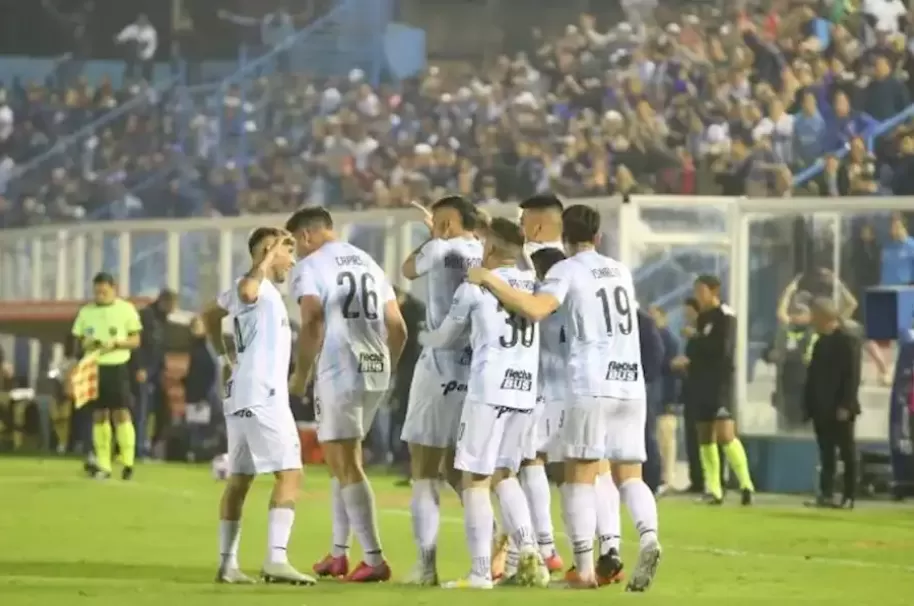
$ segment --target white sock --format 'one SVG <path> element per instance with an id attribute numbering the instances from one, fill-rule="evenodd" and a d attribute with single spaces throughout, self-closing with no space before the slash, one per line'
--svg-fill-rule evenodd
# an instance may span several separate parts
<path id="1" fill-rule="evenodd" d="M 530 512 L 525 495 L 516 477 L 509 477 L 496 484 L 495 491 L 499 501 L 506 533 L 512 538 L 516 546 L 522 549 L 536 546 Z"/>
<path id="2" fill-rule="evenodd" d="M 658 516 L 656 500 L 649 487 L 639 478 L 634 478 L 624 481 L 619 490 L 622 499 L 630 513 L 640 537 L 640 543 L 642 547 L 646 544 L 655 543 L 657 539 L 658 525 Z"/>
<path id="3" fill-rule="evenodd" d="M 350 529 L 350 522 L 341 495 L 341 490 L 339 482 L 336 478 L 331 478 L 332 536 L 331 557 L 341 557 L 347 555 L 351 530 Z"/>
<path id="4" fill-rule="evenodd" d="M 367 480 L 341 488 L 341 494 L 352 529 L 362 548 L 366 564 L 370 566 L 377 566 L 383 562 L 382 550 L 378 531 L 373 492 Z"/>
<path id="5" fill-rule="evenodd" d="M 493 536 L 499 534 L 503 534 L 508 537 L 508 542 L 505 548 L 505 577 L 513 577 L 517 570 L 517 566 L 520 562 L 520 552 L 505 522 L 505 515 L 500 502 L 496 510 L 497 514 L 493 520 L 492 526 Z"/>
<path id="6" fill-rule="evenodd" d="M 284 563 L 288 561 L 287 554 L 287 548 L 293 525 L 295 516 L 295 510 L 287 508 L 271 508 L 268 513 L 268 527 L 267 531 L 268 539 L 268 554 L 267 558 L 270 563 Z"/>
<path id="7" fill-rule="evenodd" d="M 596 518 L 600 555 L 604 555 L 612 549 L 619 550 L 620 546 L 621 525 L 620 512 L 620 494 L 610 473 L 604 473 L 597 476 L 595 483 L 596 501 Z"/>
<path id="8" fill-rule="evenodd" d="M 561 490 L 562 500 L 562 506 L 565 512 L 566 530 L 572 547 L 574 564 L 578 573 L 582 578 L 589 579 L 594 578 L 593 540 L 596 532 L 596 496 L 593 484 L 586 484 L 564 483 Z"/>
<path id="9" fill-rule="evenodd" d="M 239 568 L 237 556 L 240 542 L 241 527 L 240 520 L 220 520 L 219 525 L 219 538 L 220 566 L 230 568 Z"/>
<path id="10" fill-rule="evenodd" d="M 491 556 L 493 539 L 494 515 L 489 489 L 484 488 L 467 488 L 463 492 L 465 530 L 468 548 L 471 558 L 471 575 L 487 579 L 491 578 Z"/>
<path id="11" fill-rule="evenodd" d="M 427 567 L 434 567 L 436 562 L 436 551 L 440 520 L 440 507 L 439 484 L 438 480 L 425 479 L 413 480 L 412 487 L 412 496 L 410 505 L 413 531 L 415 541 L 418 548 L 420 561 Z"/>
<path id="12" fill-rule="evenodd" d="M 551 514 L 551 494 L 545 467 L 541 465 L 531 465 L 520 469 L 519 476 L 520 482 L 526 496 L 537 543 L 544 558 L 552 557 L 555 553 L 554 532 Z"/>

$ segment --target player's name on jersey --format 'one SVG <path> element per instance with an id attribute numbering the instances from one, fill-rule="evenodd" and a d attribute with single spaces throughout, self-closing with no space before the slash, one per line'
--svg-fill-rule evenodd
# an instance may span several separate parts
<path id="1" fill-rule="evenodd" d="M 365 264 L 361 256 L 359 255 L 346 255 L 335 257 L 335 262 L 338 267 L 343 267 L 364 266 Z"/>
<path id="2" fill-rule="evenodd" d="M 597 268 L 591 269 L 591 273 L 594 279 L 616 278 L 621 275 L 618 268 L 612 267 L 601 267 Z"/>
<path id="3" fill-rule="evenodd" d="M 467 257 L 457 252 L 453 252 L 446 255 L 443 260 L 444 269 L 459 270 L 464 271 L 471 268 L 481 266 L 481 259 L 477 257 Z"/>
<path id="4" fill-rule="evenodd" d="M 531 280 L 524 280 L 514 279 L 508 278 L 507 282 L 511 287 L 517 289 L 530 291 L 534 290 L 535 282 Z"/>
<path id="5" fill-rule="evenodd" d="M 529 392 L 533 390 L 533 376 L 530 372 L 523 370 L 517 370 L 508 368 L 505 372 L 501 385 L 501 389 L 506 390 L 511 390 Z"/>

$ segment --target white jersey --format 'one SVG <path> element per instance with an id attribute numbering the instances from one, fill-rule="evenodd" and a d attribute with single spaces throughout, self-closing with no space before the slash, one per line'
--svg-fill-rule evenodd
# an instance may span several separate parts
<path id="1" fill-rule="evenodd" d="M 396 299 L 393 288 L 376 262 L 364 251 L 346 242 L 334 241 L 326 244 L 295 264 L 291 292 L 296 302 L 307 295 L 320 299 L 323 308 L 325 327 L 323 346 L 317 363 L 316 382 L 326 384 L 332 383 L 352 391 L 383 391 L 388 389 L 390 380 L 390 357 L 384 313 L 385 304 Z"/>
<path id="2" fill-rule="evenodd" d="M 261 282 L 256 301 L 250 304 L 242 302 L 237 291 L 239 279 L 232 288 L 220 294 L 217 300 L 218 305 L 229 313 L 232 322 L 237 360 L 227 389 L 224 413 L 229 414 L 241 409 L 263 406 L 289 407 L 288 386 L 291 350 L 291 332 L 287 309 L 282 295 L 273 283 L 267 280 Z"/>
<path id="3" fill-rule="evenodd" d="M 546 276 L 540 290 L 553 296 L 561 303 L 569 349 L 570 390 L 575 396 L 608 397 L 629 400 L 642 400 L 646 397 L 640 349 L 640 339 L 633 280 L 630 270 L 621 263 L 590 250 L 584 250 L 554 265 Z"/>
<path id="4" fill-rule="evenodd" d="M 540 391 L 539 395 L 547 402 L 564 401 L 568 388 L 568 349 L 567 336 L 564 326 L 564 314 L 560 309 L 539 323 L 540 331 Z M 536 242 L 528 241 L 525 245 L 525 253 L 529 256 L 542 249 L 553 248 L 564 252 L 563 243 L 559 241 L 551 242 Z"/>
<path id="5" fill-rule="evenodd" d="M 470 344 L 473 354 L 467 391 L 467 400 L 515 410 L 531 410 L 535 406 L 538 382 L 539 346 L 539 331 L 536 324 L 506 311 L 492 294 L 475 285 L 464 283 L 457 291 L 448 318 L 456 324 L 471 325 Z M 494 273 L 514 287 L 532 293 L 536 284 L 534 272 L 511 267 L 495 269 Z"/>
<path id="6" fill-rule="evenodd" d="M 420 276 L 427 276 L 426 329 L 431 330 L 438 328 L 447 314 L 459 286 L 464 282 L 468 268 L 480 266 L 484 247 L 477 239 L 468 236 L 449 239 L 432 239 L 424 244 L 415 258 L 416 273 Z"/>

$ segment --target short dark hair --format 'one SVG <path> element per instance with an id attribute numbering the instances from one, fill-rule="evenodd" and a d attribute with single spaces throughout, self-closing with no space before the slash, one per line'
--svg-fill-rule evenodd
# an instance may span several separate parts
<path id="1" fill-rule="evenodd" d="M 534 252 L 530 257 L 536 271 L 538 277 L 542 279 L 555 264 L 567 258 L 562 250 L 550 247 L 545 247 Z"/>
<path id="2" fill-rule="evenodd" d="M 696 298 L 692 297 L 687 297 L 683 302 L 683 306 L 691 308 L 698 313 L 700 311 L 700 307 Z"/>
<path id="3" fill-rule="evenodd" d="M 517 223 L 505 218 L 497 217 L 499 218 L 493 218 L 489 227 L 489 237 L 493 237 L 498 240 L 509 246 L 522 247 L 525 242 L 524 234 L 521 228 Z"/>
<path id="4" fill-rule="evenodd" d="M 104 284 L 114 286 L 116 282 L 112 274 L 103 271 L 98 273 L 94 276 L 92 281 L 93 285 L 97 285 Z"/>
<path id="5" fill-rule="evenodd" d="M 267 238 L 277 236 L 283 232 L 279 229 L 274 227 L 259 227 L 254 230 L 250 236 L 248 242 L 248 250 L 253 255 L 255 248 Z"/>
<path id="6" fill-rule="evenodd" d="M 294 233 L 300 229 L 316 225 L 329 229 L 333 229 L 333 222 L 332 217 L 329 211 L 322 207 L 313 206 L 303 208 L 295 212 L 288 220 L 285 227 L 287 231 Z"/>
<path id="7" fill-rule="evenodd" d="M 695 280 L 695 284 L 701 284 L 716 292 L 720 289 L 721 285 L 721 281 L 717 276 L 710 274 L 700 274 Z"/>
<path id="8" fill-rule="evenodd" d="M 541 210 L 554 209 L 561 213 L 564 209 L 564 205 L 556 195 L 549 193 L 545 194 L 538 194 L 530 197 L 521 202 L 518 206 L 523 210 Z"/>
<path id="9" fill-rule="evenodd" d="M 455 210 L 459 215 L 463 229 L 471 230 L 475 229 L 477 222 L 477 215 L 475 207 L 471 203 L 461 196 L 457 195 L 451 195 L 441 198 L 433 203 L 431 207 L 432 211 L 443 209 L 450 209 Z"/>
<path id="10" fill-rule="evenodd" d="M 601 217 L 598 211 L 586 205 L 576 204 L 565 209 L 562 215 L 563 223 L 563 240 L 572 245 L 595 242 L 597 236 L 600 232 Z"/>

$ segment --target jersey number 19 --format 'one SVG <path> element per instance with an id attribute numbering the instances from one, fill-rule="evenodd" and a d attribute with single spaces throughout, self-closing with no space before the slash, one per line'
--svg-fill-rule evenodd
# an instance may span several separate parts
<path id="1" fill-rule="evenodd" d="M 596 293 L 596 297 L 601 300 L 604 319 L 606 327 L 606 334 L 610 335 L 614 334 L 614 327 L 611 307 L 614 307 L 615 314 L 621 318 L 615 324 L 621 334 L 626 335 L 631 334 L 633 327 L 632 310 L 629 296 L 627 290 L 621 286 L 617 286 L 612 293 L 612 305 L 606 288 L 599 289 Z"/>

